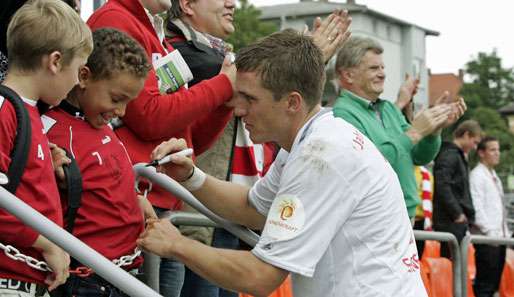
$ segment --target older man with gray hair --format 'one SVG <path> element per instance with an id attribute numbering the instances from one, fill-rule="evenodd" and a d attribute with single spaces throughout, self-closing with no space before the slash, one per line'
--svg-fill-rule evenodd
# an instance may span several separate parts
<path id="1" fill-rule="evenodd" d="M 342 89 L 341 93 L 334 107 L 334 115 L 342 118 L 349 122 L 357 128 L 371 140 L 389 162 L 398 176 L 402 189 L 410 219 L 414 218 L 416 206 L 421 203 L 417 193 L 416 183 L 413 169 L 413 165 L 425 165 L 434 159 L 439 150 L 441 143 L 440 131 L 454 122 L 464 113 L 466 106 L 462 98 L 452 104 L 442 103 L 444 95 L 437 101 L 435 106 L 423 110 L 416 115 L 410 125 L 399 110 L 392 102 L 378 98 L 384 89 L 384 85 L 386 74 L 382 56 L 383 48 L 378 42 L 370 38 L 358 37 L 351 37 L 338 53 L 336 63 L 336 72 L 339 84 Z M 407 96 L 408 101 L 412 100 L 416 90 L 416 83 L 408 79 L 400 89 L 399 96 Z"/>

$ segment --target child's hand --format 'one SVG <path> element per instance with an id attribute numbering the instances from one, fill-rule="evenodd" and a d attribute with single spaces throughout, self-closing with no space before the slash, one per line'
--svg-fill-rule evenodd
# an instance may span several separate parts
<path id="1" fill-rule="evenodd" d="M 57 182 L 60 188 L 66 188 L 65 176 L 63 166 L 71 163 L 71 160 L 66 156 L 66 152 L 63 149 L 52 143 L 49 143 L 50 151 L 51 149 L 53 167 L 56 175 Z"/>
<path id="2" fill-rule="evenodd" d="M 44 258 L 48 265 L 52 269 L 52 273 L 49 273 L 45 281 L 48 286 L 48 290 L 51 291 L 60 285 L 66 282 L 67 278 L 69 277 L 69 273 L 70 257 L 66 252 L 56 245 L 41 235 L 40 234 L 34 243 L 33 247 L 40 249 Z"/>

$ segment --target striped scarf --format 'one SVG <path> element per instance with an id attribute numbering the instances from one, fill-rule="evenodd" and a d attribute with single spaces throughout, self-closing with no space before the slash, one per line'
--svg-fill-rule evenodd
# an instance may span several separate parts
<path id="1" fill-rule="evenodd" d="M 254 144 L 249 137 L 249 133 L 245 128 L 241 118 L 237 118 L 235 128 L 235 142 L 232 149 L 231 170 L 229 180 L 235 183 L 244 185 L 251 186 L 267 172 L 274 159 L 276 151 L 275 145 L 271 143 L 259 144 Z"/>
<path id="2" fill-rule="evenodd" d="M 432 185 L 430 175 L 432 174 L 425 167 L 419 166 L 420 171 L 422 180 L 421 181 L 421 191 L 422 205 L 424 217 L 424 230 L 432 230 Z"/>

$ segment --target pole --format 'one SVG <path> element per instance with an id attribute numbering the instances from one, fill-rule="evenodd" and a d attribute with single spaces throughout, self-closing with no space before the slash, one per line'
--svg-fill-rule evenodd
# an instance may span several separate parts
<path id="1" fill-rule="evenodd" d="M 156 297 L 161 296 L 128 273 L 117 266 L 97 252 L 72 235 L 61 228 L 53 222 L 45 217 L 15 196 L 0 186 L 0 207 L 4 209 L 41 234 L 62 248 L 81 263 L 93 269 L 100 276 L 132 297 Z"/>

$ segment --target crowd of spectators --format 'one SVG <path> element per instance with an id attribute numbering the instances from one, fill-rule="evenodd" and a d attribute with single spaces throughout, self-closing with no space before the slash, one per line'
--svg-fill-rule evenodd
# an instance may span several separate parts
<path id="1" fill-rule="evenodd" d="M 477 121 L 459 121 L 467 109 L 463 97 L 450 102 L 446 91 L 431 106 L 415 112 L 412 107 L 420 79 L 407 75 L 394 101 L 381 98 L 386 77 L 382 46 L 374 39 L 349 35 L 351 19 L 346 11 L 338 10 L 323 20 L 316 18 L 310 31 L 287 30 L 270 35 L 235 54 L 225 39 L 234 32 L 234 0 L 110 0 L 93 14 L 85 24 L 78 15 L 76 1 L 34 0 L 10 6 L 5 46 L 0 47 L 0 82 L 19 95 L 30 118 L 32 134 L 27 163 L 15 195 L 111 260 L 132 255 L 135 260 L 123 269 L 137 275 L 143 262 L 138 245 L 160 256 L 160 293 L 166 297 L 236 297 L 238 292 L 267 295 L 292 273 L 295 296 L 338 296 L 337 292 L 383 291 L 408 296 L 425 296 L 417 264 L 423 251 L 423 241 L 413 242 L 412 229 L 451 232 L 460 241 L 468 232 L 497 237 L 511 237 L 506 222 L 503 187 L 494 169 L 499 162 L 499 140 L 484 135 Z M 79 296 L 127 296 L 96 274 L 69 277 L 69 270 L 83 266 L 64 251 L 8 213 L 0 209 L 0 244 L 17 247 L 20 252 L 48 262 L 51 273 L 39 272 L 0 253 L 0 297 L 14 292 L 23 296 Z M 179 181 L 209 208 L 223 217 L 263 232 L 261 239 L 253 251 L 243 251 L 237 238 L 220 228 L 178 226 L 178 230 L 162 218 L 174 210 L 195 211 L 161 188 L 138 179 L 138 193 L 131 187 L 136 181 L 130 169 L 131 164 L 147 162 L 186 147 L 194 149 L 191 159 L 182 156 L 160 170 Z M 476 245 L 477 276 L 473 288 L 477 297 L 492 296 L 498 289 L 506 253 L 505 246 Z M 13 104 L 0 96 L 0 172 L 9 175 L 18 121 Z M 82 204 L 73 220 L 69 221 L 66 178 L 63 169 L 76 161 L 82 175 Z M 321 87 L 325 80 L 324 65 L 336 55 L 336 73 L 341 92 L 333 108 L 321 108 Z M 163 66 L 185 69 L 176 87 L 169 87 L 158 69 Z M 440 131 L 457 123 L 452 140 L 443 142 Z M 480 161 L 470 173 L 469 154 L 476 149 Z M 440 255 L 450 257 L 449 249 L 443 242 Z M 399 266 L 394 261 L 406 256 L 409 262 Z M 324 283 L 329 274 L 342 282 Z M 42 103 L 51 106 L 48 112 L 38 108 Z M 383 277 L 389 269 L 399 273 Z M 362 267 L 351 272 L 344 267 Z"/>

